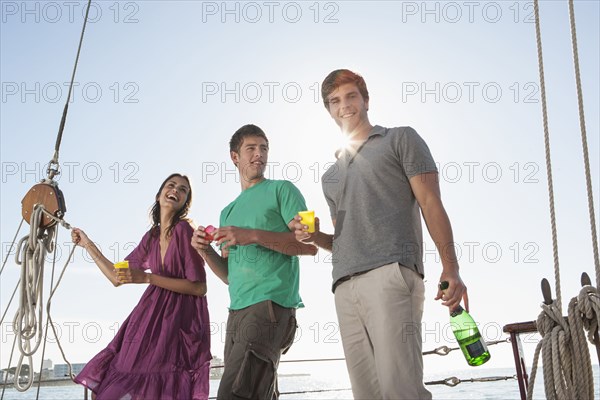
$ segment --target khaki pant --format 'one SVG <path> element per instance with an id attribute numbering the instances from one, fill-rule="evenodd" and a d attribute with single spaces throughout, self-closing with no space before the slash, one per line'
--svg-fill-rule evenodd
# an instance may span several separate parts
<path id="1" fill-rule="evenodd" d="M 423 385 L 423 370 L 421 326 L 424 298 L 424 283 L 419 274 L 394 262 L 363 274 L 355 276 L 340 284 L 335 291 L 335 303 L 340 326 L 340 331 L 353 393 L 354 399 L 431 399 L 431 394 Z"/>
<path id="2" fill-rule="evenodd" d="M 278 398 L 277 383 L 277 369 L 281 354 L 286 352 L 292 345 L 297 325 L 295 315 L 295 309 L 282 307 L 271 301 L 266 301 L 238 310 L 230 310 L 227 323 L 224 356 L 224 370 L 218 392 L 218 399 L 254 399 L 269 400 Z"/>

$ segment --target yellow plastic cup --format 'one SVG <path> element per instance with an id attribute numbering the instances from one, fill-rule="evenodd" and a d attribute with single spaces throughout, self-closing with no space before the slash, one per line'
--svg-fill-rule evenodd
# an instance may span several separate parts
<path id="1" fill-rule="evenodd" d="M 119 262 L 114 264 L 114 268 L 119 269 L 125 269 L 129 268 L 129 263 L 126 259 L 126 261 Z"/>
<path id="2" fill-rule="evenodd" d="M 304 225 L 308 226 L 308 232 L 310 233 L 314 233 L 315 231 L 315 220 L 314 211 L 301 211 L 297 214 L 302 218 L 300 222 Z"/>

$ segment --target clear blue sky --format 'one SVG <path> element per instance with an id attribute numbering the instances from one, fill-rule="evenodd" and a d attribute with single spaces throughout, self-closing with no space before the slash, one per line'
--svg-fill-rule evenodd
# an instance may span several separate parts
<path id="1" fill-rule="evenodd" d="M 342 136 L 319 100 L 319 84 L 332 69 L 349 68 L 363 74 L 370 90 L 370 122 L 386 126 L 411 125 L 426 139 L 440 168 L 443 199 L 452 222 L 461 257 L 461 273 L 468 287 L 472 313 L 488 340 L 500 339 L 503 324 L 536 319 L 540 309 L 539 279 L 547 276 L 553 284 L 552 253 L 532 2 L 478 2 L 274 2 L 104 1 L 94 4 L 86 34 L 60 155 L 63 171 L 59 183 L 68 203 L 67 222 L 84 229 L 112 260 L 122 259 L 148 228 L 147 212 L 159 184 L 170 172 L 179 171 L 193 178 L 194 201 L 191 216 L 197 224 L 217 224 L 220 210 L 241 191 L 228 152 L 228 139 L 237 128 L 251 122 L 263 127 L 271 141 L 269 177 L 294 181 L 323 222 L 324 231 L 333 230 L 319 181 Z M 21 197 L 44 175 L 45 165 L 51 158 L 81 28 L 84 3 L 1 1 L 1 235 L 3 260 L 19 222 Z M 580 272 L 594 273 L 566 1 L 542 1 L 541 11 L 564 304 L 579 291 Z M 69 360 L 83 363 L 104 347 L 137 301 L 144 287 L 113 288 L 78 248 L 53 303 L 53 317 L 59 324 Z M 301 259 L 301 294 L 307 307 L 299 312 L 300 334 L 287 359 L 342 356 L 330 284 L 331 267 L 327 253 Z M 596 214 L 599 195 L 599 2 L 576 1 L 578 36 Z M 450 342 L 447 311 L 433 300 L 441 266 L 432 243 L 426 235 L 427 298 L 424 322 L 425 350 Z M 208 298 L 213 326 L 213 353 L 221 357 L 228 300 L 227 288 L 210 273 Z M 1 278 L 1 309 L 5 307 L 20 272 L 11 258 Z M 510 347 L 492 347 L 493 360 L 482 368 L 512 366 Z M 1 364 L 4 369 L 13 338 L 8 317 L 1 327 Z M 446 359 L 426 358 L 426 372 L 445 370 L 461 356 L 455 353 Z M 62 268 L 70 247 L 67 232 L 60 228 L 58 266 Z M 60 363 L 57 346 L 49 346 L 46 357 Z M 533 346 L 525 347 L 531 359 Z"/>

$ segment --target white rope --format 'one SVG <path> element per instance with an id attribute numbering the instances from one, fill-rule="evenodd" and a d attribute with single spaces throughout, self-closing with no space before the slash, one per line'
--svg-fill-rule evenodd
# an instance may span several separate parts
<path id="1" fill-rule="evenodd" d="M 552 237 L 556 295 L 556 300 L 550 304 L 542 304 L 542 311 L 537 320 L 537 328 L 542 338 L 535 351 L 532 377 L 529 383 L 527 395 L 528 400 L 532 398 L 540 351 L 543 358 L 545 395 L 547 399 L 573 399 L 584 400 L 593 399 L 593 379 L 588 347 L 583 334 L 583 323 L 576 308 L 578 303 L 576 297 L 569 303 L 569 319 L 567 323 L 562 315 L 562 308 L 558 251 L 558 243 L 556 227 L 550 146 L 543 59 L 539 11 L 539 0 L 534 0 L 535 27 L 541 94 L 545 149 Z M 572 30 L 574 34 L 573 16 L 571 16 Z M 574 49 L 576 55 L 576 42 L 574 38 Z M 579 63 L 576 56 L 576 69 Z M 582 111 L 580 103 L 580 117 Z"/>
<path id="2" fill-rule="evenodd" d="M 539 12 L 539 4 L 538 0 L 534 0 L 534 9 L 536 37 L 541 96 L 544 136 L 545 148 L 546 166 L 548 182 L 549 205 L 551 221 L 551 230 L 553 249 L 554 271 L 555 277 L 556 301 L 560 310 L 562 307 L 560 277 L 558 250 L 558 245 L 555 210 L 551 158 L 546 96 L 542 46 Z"/>
<path id="3" fill-rule="evenodd" d="M 542 304 L 542 310 L 537 320 L 537 328 L 542 338 L 536 348 L 531 376 L 529 383 L 527 395 L 528 400 L 532 399 L 539 357 L 541 349 L 543 361 L 544 381 L 546 398 L 550 400 L 557 399 L 577 399 L 573 385 L 573 352 L 569 327 L 555 301 L 551 305 Z"/>
<path id="4" fill-rule="evenodd" d="M 41 375 L 43 367 L 43 361 L 46 347 L 48 330 L 49 324 L 52 329 L 55 339 L 61 353 L 63 359 L 68 367 L 69 376 L 74 382 L 75 375 L 73 371 L 71 363 L 67 359 L 63 349 L 53 321 L 51 315 L 51 301 L 63 277 L 67 267 L 69 264 L 76 247 L 74 245 L 68 257 L 57 281 L 54 286 L 54 272 L 56 257 L 53 257 L 51 284 L 51 292 L 46 305 L 47 317 L 44 335 L 44 342 L 41 359 L 39 374 L 40 378 L 38 383 L 36 399 L 39 399 L 41 383 Z"/>
<path id="5" fill-rule="evenodd" d="M 28 390 L 33 382 L 33 367 L 32 356 L 37 350 L 42 341 L 44 263 L 47 252 L 52 252 L 54 247 L 53 239 L 55 232 L 55 226 L 44 229 L 40 224 L 45 213 L 42 205 L 36 205 L 31 216 L 30 227 L 30 233 L 19 241 L 16 254 L 16 264 L 21 265 L 20 294 L 19 305 L 13 321 L 13 329 L 18 339 L 20 354 L 15 373 L 15 377 L 19 377 L 26 357 L 29 368 L 28 380 L 23 387 L 19 379 L 15 378 L 14 387 L 21 392 Z M 33 347 L 30 341 L 34 340 Z"/>
<path id="6" fill-rule="evenodd" d="M 533 391 L 536 377 L 537 371 L 538 362 L 541 349 L 542 349 L 543 341 L 542 339 L 537 345 L 534 353 L 533 364 L 530 377 L 529 384 L 527 390 L 527 400 L 531 400 L 533 395 Z"/>
<path id="7" fill-rule="evenodd" d="M 584 286 L 579 294 L 577 306 L 582 318 L 583 327 L 588 333 L 588 339 L 593 345 L 594 341 L 594 334 L 599 332 L 600 328 L 600 293 L 598 289 L 591 286 Z"/>
<path id="8" fill-rule="evenodd" d="M 542 311 L 537 320 L 537 328 L 543 339 L 536 348 L 531 378 L 528 389 L 527 398 L 532 398 L 540 350 L 543 356 L 545 393 L 547 399 L 574 399 L 583 400 L 594 399 L 593 376 L 588 346 L 585 340 L 584 327 L 588 328 L 590 341 L 598 330 L 598 317 L 600 310 L 596 288 L 584 287 L 579 296 L 572 299 L 568 308 L 568 323 L 562 316 L 559 263 L 551 163 L 543 59 L 538 0 L 534 0 L 535 27 L 541 92 L 547 173 L 553 249 L 556 294 L 557 300 L 550 304 L 542 304 Z M 579 111 L 588 195 L 597 283 L 600 287 L 600 270 L 598 256 L 592 193 L 583 108 L 583 101 L 580 76 L 573 3 L 569 0 L 569 7 L 579 107 Z"/>
<path id="9" fill-rule="evenodd" d="M 535 350 L 534 359 L 527 395 L 528 400 L 532 399 L 539 358 L 541 352 L 543 360 L 545 394 L 547 399 L 594 400 L 594 385 L 592 368 L 588 345 L 585 338 L 584 329 L 588 331 L 588 340 L 593 343 L 593 335 L 598 331 L 600 315 L 600 296 L 595 288 L 591 286 L 584 286 L 577 297 L 573 298 L 569 304 L 568 322 L 565 320 L 555 302 L 549 305 L 542 304 L 542 310 L 536 322 L 538 331 L 542 337 Z"/>
<path id="10" fill-rule="evenodd" d="M 585 337 L 584 328 L 591 327 L 590 334 L 590 338 L 597 329 L 600 312 L 600 300 L 596 289 L 591 286 L 584 286 L 581 290 L 579 294 L 570 301 L 568 309 L 568 317 L 575 359 L 579 360 L 575 364 L 577 370 L 574 374 L 574 383 L 578 399 L 594 399 L 594 389 L 593 374 L 589 352 L 588 344 Z"/>
<path id="11" fill-rule="evenodd" d="M 55 250 L 55 244 L 56 224 L 51 227 L 45 228 L 40 226 L 43 216 L 48 217 L 68 229 L 72 228 L 67 222 L 53 215 L 44 209 L 43 205 L 36 204 L 32 213 L 30 225 L 30 233 L 21 239 L 18 244 L 15 259 L 17 264 L 21 266 L 21 276 L 16 289 L 21 288 L 19 305 L 13 321 L 13 328 L 21 355 L 15 369 L 14 387 L 19 391 L 24 392 L 32 386 L 34 376 L 32 356 L 38 349 L 42 341 L 42 331 L 45 331 L 43 343 L 45 348 L 48 324 L 52 329 L 53 333 L 64 360 L 69 367 L 69 376 L 73 379 L 72 367 L 66 357 L 50 314 L 51 301 L 62 279 L 74 252 L 75 246 L 71 251 L 67 260 L 55 285 L 51 285 L 51 292 L 46 305 L 47 313 L 46 330 L 43 329 L 43 291 L 44 263 L 47 253 Z M 29 370 L 27 382 L 23 386 L 19 380 L 24 365 L 27 365 Z"/>
<path id="12" fill-rule="evenodd" d="M 594 208 L 593 191 L 591 177 L 587 138 L 584 110 L 583 97 L 579 63 L 578 47 L 577 42 L 575 15 L 573 0 L 569 0 L 569 9 L 572 43 L 574 64 L 578 102 L 578 106 L 580 125 L 582 145 L 588 202 L 588 209 L 590 222 L 592 243 L 596 278 L 596 287 L 600 288 L 600 259 L 598 251 L 598 242 L 596 228 Z"/>

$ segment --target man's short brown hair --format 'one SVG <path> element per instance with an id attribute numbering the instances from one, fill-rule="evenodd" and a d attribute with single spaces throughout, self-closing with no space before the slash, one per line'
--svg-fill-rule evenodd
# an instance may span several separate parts
<path id="1" fill-rule="evenodd" d="M 357 87 L 365 102 L 369 100 L 369 96 L 366 84 L 364 79 L 362 76 L 347 69 L 337 69 L 339 70 L 332 71 L 324 80 L 321 87 L 321 93 L 325 108 L 329 110 L 328 96 L 342 85 L 349 83 L 354 83 Z"/>
<path id="2" fill-rule="evenodd" d="M 230 141 L 230 151 L 234 152 L 239 154 L 240 149 L 242 145 L 244 138 L 249 137 L 258 137 L 263 138 L 266 142 L 268 147 L 268 140 L 263 130 L 257 126 L 252 124 L 248 124 L 243 126 L 236 131 L 232 137 Z"/>

